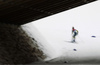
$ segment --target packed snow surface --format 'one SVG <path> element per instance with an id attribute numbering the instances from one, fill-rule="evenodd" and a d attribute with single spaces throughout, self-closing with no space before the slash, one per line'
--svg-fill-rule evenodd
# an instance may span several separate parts
<path id="1" fill-rule="evenodd" d="M 100 60 L 100 1 L 96 1 L 96 2 L 91 3 L 78 7 L 60 13 L 47 17 L 41 19 L 24 25 L 22 25 L 22 27 L 31 37 L 36 39 L 40 48 L 44 53 L 47 57 L 44 61 L 52 60 L 50 61 L 53 62 L 61 60 L 71 61 L 90 60 Z M 79 32 L 79 33 L 76 37 L 76 43 L 70 43 L 71 39 L 72 41 L 72 36 L 71 32 L 73 25 Z M 96 37 L 91 37 L 94 36 Z"/>

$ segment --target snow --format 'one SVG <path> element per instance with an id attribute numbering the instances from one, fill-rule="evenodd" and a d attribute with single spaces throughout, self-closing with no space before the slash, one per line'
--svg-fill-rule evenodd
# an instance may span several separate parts
<path id="1" fill-rule="evenodd" d="M 77 61 L 77 62 L 81 60 L 95 60 L 95 59 L 99 61 L 100 59 L 100 27 L 100 11 L 99 7 L 100 5 L 100 1 L 96 1 L 79 7 L 77 7 L 73 9 L 62 12 L 51 16 L 46 17 L 36 21 L 22 25 L 22 27 L 29 35 L 37 40 L 41 50 L 42 50 L 47 57 L 44 61 L 52 60 L 51 61 L 51 62 L 60 61 Z M 70 43 L 71 39 L 72 39 L 71 30 L 73 26 L 80 32 L 76 38 L 76 43 Z M 90 36 L 92 36 L 97 36 L 94 38 Z M 76 51 L 73 50 L 76 49 Z"/>

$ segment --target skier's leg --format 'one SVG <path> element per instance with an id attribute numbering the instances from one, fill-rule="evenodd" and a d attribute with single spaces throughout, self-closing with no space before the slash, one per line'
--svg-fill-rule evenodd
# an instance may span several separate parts
<path id="1" fill-rule="evenodd" d="M 75 39 L 76 33 L 74 33 L 72 42 L 75 42 Z"/>
<path id="2" fill-rule="evenodd" d="M 72 38 L 72 42 L 75 42 L 75 34 Z"/>
<path id="3" fill-rule="evenodd" d="M 75 35 L 73 38 L 73 42 L 75 42 Z"/>
<path id="4" fill-rule="evenodd" d="M 75 31 L 74 38 L 74 43 L 76 38 L 77 33 Z"/>

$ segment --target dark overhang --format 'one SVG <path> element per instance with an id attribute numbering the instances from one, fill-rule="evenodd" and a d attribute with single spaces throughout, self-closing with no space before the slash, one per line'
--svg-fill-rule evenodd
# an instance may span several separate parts
<path id="1" fill-rule="evenodd" d="M 7 23 L 11 24 L 20 25 L 33 21 L 34 21 L 41 18 L 55 14 L 63 11 L 71 9 L 78 6 L 86 4 L 97 0 L 0 0 L 0 22 L 3 23 Z"/>

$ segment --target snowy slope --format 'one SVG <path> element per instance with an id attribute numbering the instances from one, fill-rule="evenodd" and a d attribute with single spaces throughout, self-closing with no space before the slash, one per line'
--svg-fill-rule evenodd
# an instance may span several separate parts
<path id="1" fill-rule="evenodd" d="M 94 64 L 97 60 L 97 62 L 100 62 L 100 10 L 99 5 L 100 7 L 100 1 L 98 1 L 85 5 L 81 6 L 67 11 L 54 15 L 41 19 L 31 23 L 24 25 L 23 26 L 24 29 L 28 29 L 26 31 L 31 34 L 31 36 L 35 37 L 38 42 L 38 46 L 39 44 L 44 52 L 48 57 L 45 61 L 50 60 L 50 62 L 59 61 L 65 61 L 75 62 L 76 59 L 76 62 L 83 61 L 88 61 L 93 60 L 92 63 L 94 60 Z M 71 29 L 73 25 L 79 32 L 79 34 L 76 38 L 77 43 L 71 43 L 67 41 L 71 41 Z M 92 35 L 97 36 L 94 38 L 90 36 L 94 36 Z M 76 51 L 73 50 L 76 49 Z"/>
<path id="2" fill-rule="evenodd" d="M 36 40 L 40 50 L 42 50 L 45 56 L 46 55 L 47 56 L 46 60 L 52 59 L 58 57 L 54 54 L 58 54 L 54 48 L 53 48 L 51 44 L 50 46 L 50 43 L 44 38 L 36 27 L 34 27 L 34 25 L 30 23 L 26 24 L 21 26 L 31 38 L 34 38 Z M 54 52 L 56 53 L 53 53 Z M 51 53 L 52 53 L 52 54 L 51 55 Z"/>

